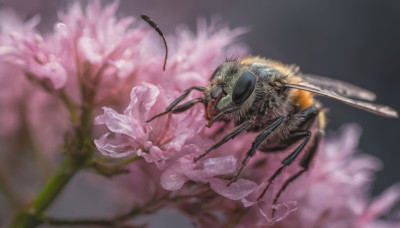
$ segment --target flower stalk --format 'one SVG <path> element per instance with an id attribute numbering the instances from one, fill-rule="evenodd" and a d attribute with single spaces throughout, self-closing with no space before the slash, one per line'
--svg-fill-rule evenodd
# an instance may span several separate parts
<path id="1" fill-rule="evenodd" d="M 28 228 L 35 227 L 43 222 L 40 219 L 45 210 L 49 207 L 56 197 L 57 197 L 64 187 L 77 171 L 82 168 L 86 161 L 88 156 L 78 156 L 69 154 L 64 160 L 56 172 L 45 185 L 41 192 L 37 196 L 32 206 L 18 214 L 11 226 L 13 228 L 25 227 Z"/>
<path id="2" fill-rule="evenodd" d="M 45 185 L 39 193 L 33 203 L 28 209 L 23 211 L 17 215 L 14 221 L 11 226 L 13 228 L 17 228 L 21 227 L 32 228 L 42 223 L 40 218 L 45 211 L 52 203 L 55 199 L 60 193 L 69 181 L 79 170 L 83 168 L 92 155 L 93 153 L 93 146 L 89 143 L 91 139 L 87 136 L 83 138 L 78 137 L 79 152 L 74 153 L 70 152 L 61 164 L 54 174 Z"/>
<path id="3" fill-rule="evenodd" d="M 32 205 L 18 214 L 12 223 L 11 228 L 17 228 L 21 227 L 28 228 L 32 228 L 42 223 L 41 217 L 47 208 L 51 205 L 73 176 L 81 169 L 85 167 L 92 157 L 94 150 L 91 135 L 93 118 L 92 115 L 94 109 L 95 97 L 95 88 L 88 89 L 88 93 L 82 94 L 82 102 L 80 123 L 75 128 L 75 136 L 70 145 L 66 145 L 68 154 L 64 160 L 60 165 L 53 176 L 48 181 L 40 192 L 39 192 Z M 63 102 L 69 111 L 72 122 L 76 121 L 76 108 L 65 93 L 61 92 L 59 97 Z"/>

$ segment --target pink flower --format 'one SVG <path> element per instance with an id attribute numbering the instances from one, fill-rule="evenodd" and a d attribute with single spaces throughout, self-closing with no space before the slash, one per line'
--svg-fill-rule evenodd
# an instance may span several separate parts
<path id="1" fill-rule="evenodd" d="M 7 23 L 2 23 L 0 43 L 0 58 L 4 61 L 20 66 L 26 73 L 31 74 L 40 79 L 49 79 L 53 84 L 56 89 L 63 87 L 67 79 L 67 74 L 64 68 L 60 63 L 57 54 L 52 52 L 51 48 L 47 45 L 45 40 L 39 33 L 34 30 L 34 28 L 40 21 L 39 17 L 35 17 L 26 23 L 22 23 L 11 11 L 4 11 L 1 16 Z"/>
<path id="2" fill-rule="evenodd" d="M 29 146 L 47 155 L 54 154 L 58 147 L 63 141 L 63 133 L 70 127 L 66 111 L 55 97 L 42 90 L 39 86 L 35 85 L 26 77 L 25 72 L 28 63 L 25 58 L 27 54 L 24 52 L 31 42 L 40 41 L 40 37 L 34 29 L 41 19 L 37 16 L 26 22 L 22 22 L 12 11 L 2 10 L 0 13 L 0 126 L 0 135 L 10 138 L 19 132 L 24 132 L 23 140 L 19 139 L 18 143 L 22 145 L 31 139 L 34 145 Z M 5 140 L 2 149 L 6 154 L 6 151 L 15 152 L 9 143 L 13 140 Z M 57 67 L 53 68 L 51 64 L 41 68 L 45 73 L 46 69 L 52 71 L 51 75 L 54 76 L 58 74 L 53 74 Z M 54 81 L 56 87 L 58 83 Z"/>
<path id="3" fill-rule="evenodd" d="M 144 205 L 155 198 L 166 194 L 167 190 L 163 189 L 160 185 L 160 177 L 161 173 L 160 170 L 153 165 L 149 165 L 145 160 L 139 160 L 125 168 L 130 172 L 123 175 L 116 176 L 108 180 L 112 181 L 112 187 L 108 189 L 111 194 L 112 205 L 117 205 L 116 210 L 120 210 L 121 206 L 125 205 L 130 208 L 132 203 Z"/>
<path id="4" fill-rule="evenodd" d="M 214 20 L 211 25 L 207 25 L 205 20 L 199 21 L 197 34 L 193 34 L 186 28 L 181 28 L 177 30 L 178 35 L 166 36 L 170 51 L 166 72 L 162 71 L 162 58 L 164 50 L 161 41 L 155 32 L 150 33 L 151 39 L 143 39 L 138 47 L 139 57 L 134 60 L 136 82 L 143 81 L 162 86 L 157 88 L 148 84 L 132 89 L 131 103 L 122 115 L 109 108 L 104 107 L 104 114 L 96 119 L 96 124 L 105 124 L 113 134 L 105 134 L 99 139 L 95 141 L 97 147 L 104 154 L 115 157 L 121 157 L 134 153 L 144 157 L 149 162 L 155 162 L 160 169 L 164 170 L 161 178 L 163 187 L 167 189 L 179 189 L 186 181 L 191 180 L 201 181 L 206 184 L 216 176 L 231 173 L 236 169 L 236 158 L 224 155 L 217 158 L 227 166 L 210 168 L 208 159 L 194 165 L 193 158 L 203 152 L 214 142 L 204 137 L 197 137 L 198 134 L 206 134 L 202 130 L 205 123 L 201 105 L 197 105 L 194 109 L 183 114 L 162 117 L 148 124 L 144 122 L 153 115 L 161 112 L 185 89 L 193 85 L 206 85 L 214 67 L 220 64 L 228 56 L 244 55 L 247 49 L 241 44 L 232 44 L 238 36 L 244 33 L 245 29 L 240 28 L 231 30 Z M 195 92 L 186 99 L 200 96 L 198 92 Z M 148 89 L 147 93 L 142 92 L 144 88 Z M 137 105 L 143 100 L 143 104 Z M 132 65 L 132 61 L 128 64 Z"/>
<path id="5" fill-rule="evenodd" d="M 187 139 L 197 134 L 203 126 L 198 117 L 201 116 L 198 108 L 190 112 L 181 115 L 165 116 L 157 119 L 148 124 L 146 122 L 151 116 L 163 111 L 170 102 L 172 102 L 173 96 L 177 93 L 169 93 L 151 84 L 144 83 L 142 86 L 133 87 L 131 94 L 131 101 L 128 107 L 125 109 L 124 114 L 119 114 L 114 110 L 110 108 L 104 107 L 104 114 L 95 119 L 96 124 L 106 124 L 110 131 L 116 134 L 115 141 L 124 142 L 121 144 L 112 144 L 108 141 L 111 134 L 107 133 L 98 140 L 95 140 L 96 147 L 105 155 L 116 157 L 123 157 L 135 153 L 143 157 L 149 162 L 155 162 L 159 167 L 163 167 L 165 161 L 176 155 L 180 152 Z"/>
<path id="6" fill-rule="evenodd" d="M 47 151 L 55 151 L 70 126 L 65 110 L 56 98 L 62 91 L 69 98 L 79 117 L 86 104 L 96 113 L 98 107 L 104 105 L 102 114 L 95 119 L 96 124 L 107 126 L 108 132 L 93 142 L 103 155 L 119 158 L 134 154 L 145 158 L 129 167 L 131 174 L 122 180 L 127 186 L 142 187 L 132 199 L 144 204 L 167 190 L 176 192 L 170 195 L 172 200 L 164 205 L 178 208 L 193 218 L 194 222 L 200 226 L 223 226 L 232 221 L 237 221 L 236 227 L 387 227 L 399 225 L 398 221 L 380 221 L 379 216 L 386 213 L 400 197 L 399 185 L 393 186 L 377 198 L 371 201 L 368 192 L 374 172 L 380 168 L 380 162 L 371 156 L 355 154 L 360 130 L 354 126 L 347 127 L 337 138 L 329 139 L 323 144 L 309 171 L 290 185 L 274 206 L 273 200 L 283 183 L 301 168 L 295 164 L 290 165 L 275 181 L 262 200 L 256 200 L 264 188 L 268 179 L 281 165 L 281 160 L 287 153 L 265 154 L 257 153 L 249 162 L 238 181 L 227 186 L 256 134 L 247 133 L 238 136 L 196 163 L 194 159 L 224 136 L 234 126 L 223 122 L 216 123 L 212 129 L 206 129 L 202 104 L 198 104 L 184 113 L 166 115 L 146 124 L 150 117 L 163 111 L 185 89 L 191 86 L 206 86 L 213 70 L 228 56 L 243 56 L 247 49 L 242 45 L 233 43 L 246 30 L 241 28 L 231 30 L 215 21 L 208 25 L 203 19 L 199 21 L 197 34 L 192 33 L 186 28 L 178 28 L 176 34 L 167 36 L 170 53 L 166 71 L 162 72 L 163 50 L 162 43 L 157 35 L 149 26 L 130 17 L 120 18 L 115 17 L 118 1 L 101 9 L 100 1 L 90 1 L 85 10 L 76 2 L 67 11 L 59 13 L 59 21 L 55 24 L 53 32 L 44 37 L 34 29 L 38 22 L 37 17 L 25 23 L 8 14 L 0 14 L 0 78 L 0 122 L 5 128 L 0 129 L 1 136 L 15 133 L 27 126 L 36 133 L 31 137 Z M 49 93 L 42 92 L 39 86 L 30 84 L 28 78 L 44 87 Z M 185 99 L 191 99 L 201 96 L 200 92 L 194 92 Z M 115 111 L 129 103 L 123 113 Z M 130 92 L 130 101 L 122 94 Z"/>
<path id="7" fill-rule="evenodd" d="M 100 151 L 107 155 L 118 157 L 134 153 L 142 156 L 149 162 L 155 162 L 162 171 L 160 182 L 164 189 L 182 192 L 188 191 L 184 184 L 190 179 L 200 190 L 207 183 L 213 191 L 214 199 L 205 203 L 204 208 L 208 204 L 213 205 L 213 209 L 209 208 L 208 218 L 214 214 L 210 212 L 222 207 L 213 202 L 219 199 L 216 195 L 221 195 L 231 200 L 241 200 L 243 205 L 233 203 L 230 209 L 224 208 L 226 216 L 233 216 L 235 211 L 249 211 L 237 227 L 256 227 L 268 225 L 274 227 L 314 227 L 320 224 L 324 227 L 383 227 L 384 221 L 376 221 L 379 216 L 387 211 L 400 197 L 399 186 L 393 187 L 371 204 L 368 200 L 367 190 L 371 182 L 371 175 L 380 167 L 380 163 L 373 157 L 365 155 L 355 155 L 360 130 L 354 125 L 347 126 L 337 139 L 328 139 L 319 152 L 310 170 L 290 185 L 281 197 L 277 204 L 273 205 L 272 200 L 284 181 L 300 169 L 294 165 L 288 168 L 285 173 L 277 179 L 272 187 L 261 201 L 254 201 L 265 186 L 265 181 L 280 165 L 281 156 L 261 154 L 257 154 L 247 167 L 243 176 L 249 179 L 241 179 L 227 188 L 228 181 L 219 177 L 233 174 L 237 167 L 237 159 L 235 154 L 244 152 L 243 147 L 237 146 L 234 140 L 223 146 L 210 156 L 196 163 L 192 160 L 211 144 L 202 126 L 205 122 L 198 118 L 202 114 L 197 108 L 182 114 L 162 117 L 153 123 L 146 125 L 145 120 L 164 109 L 170 103 L 174 96 L 160 96 L 160 94 L 170 94 L 150 84 L 144 84 L 132 90 L 130 104 L 123 115 L 105 107 L 105 114 L 97 118 L 97 124 L 106 124 L 111 131 L 116 133 L 114 141 L 108 139 L 109 133 L 95 142 Z M 250 141 L 247 135 L 241 135 L 241 143 Z M 197 217 L 193 219 L 199 224 L 206 224 L 207 222 Z M 169 123 L 177 127 L 173 131 L 165 126 Z M 190 202 L 181 202 L 182 209 L 187 208 Z M 168 138 L 168 143 L 164 145 L 158 144 Z M 201 199 L 201 194 L 193 197 Z M 228 221 L 220 220 L 221 225 Z M 261 182 L 258 186 L 254 181 Z"/>
<path id="8" fill-rule="evenodd" d="M 400 200 L 400 186 L 396 185 L 390 188 L 377 198 L 371 201 L 369 194 L 370 186 L 373 180 L 373 175 L 381 166 L 380 162 L 375 158 L 369 155 L 357 153 L 357 147 L 360 130 L 357 125 L 348 125 L 342 128 L 338 136 L 328 138 L 320 150 L 313 164 L 313 168 L 289 186 L 281 197 L 278 205 L 272 205 L 268 197 L 262 201 L 258 203 L 258 207 L 254 207 L 238 227 L 252 226 L 273 225 L 270 227 L 356 227 L 397 227 L 400 222 L 379 220 L 380 216 L 385 214 L 394 204 Z M 270 217 L 274 208 L 276 209 L 275 217 Z M 276 184 L 279 190 L 280 184 Z M 257 209 L 262 213 L 256 213 Z M 271 192 L 270 196 L 276 195 Z"/>
<path id="9" fill-rule="evenodd" d="M 27 22 L 25 26 L 13 30 L 9 29 L 10 22 L 2 30 L 0 46 L 0 58 L 4 61 L 18 65 L 24 73 L 40 81 L 47 80 L 51 82 L 51 89 L 66 89 L 74 99 L 79 104 L 80 85 L 85 84 L 86 87 L 96 90 L 99 95 L 101 102 L 111 94 L 130 90 L 125 89 L 121 90 L 127 80 L 134 78 L 138 65 L 136 60 L 140 57 L 140 43 L 150 29 L 138 23 L 134 23 L 135 19 L 131 17 L 117 19 L 115 15 L 118 5 L 117 1 L 102 9 L 99 1 L 90 1 L 85 11 L 77 1 L 67 12 L 59 12 L 59 21 L 55 24 L 53 32 L 44 36 L 34 30 L 38 20 Z"/>
<path id="10" fill-rule="evenodd" d="M 118 0 L 102 9 L 99 1 L 90 1 L 84 13 L 84 11 L 78 2 L 74 3 L 67 12 L 59 12 L 60 21 L 55 27 L 55 32 L 51 39 L 55 42 L 60 43 L 60 47 L 64 48 L 62 53 L 65 57 L 65 64 L 72 60 L 75 64 L 71 70 L 75 71 L 77 74 L 90 73 L 84 77 L 96 77 L 96 73 L 105 73 L 109 78 L 115 74 L 120 78 L 125 78 L 131 74 L 136 65 L 135 57 L 139 55 L 139 50 L 140 42 L 148 31 L 134 24 L 136 19 L 132 17 L 125 17 L 118 20 L 115 16 L 118 5 Z M 86 64 L 90 65 L 90 72 L 85 72 Z"/>
<path id="11" fill-rule="evenodd" d="M 248 31 L 243 28 L 230 29 L 218 20 L 212 20 L 208 25 L 205 19 L 198 19 L 197 30 L 195 34 L 187 28 L 183 26 L 178 27 L 175 34 L 166 37 L 169 49 L 169 55 L 165 72 L 162 71 L 162 63 L 160 58 L 165 50 L 155 32 L 151 35 L 158 39 L 147 39 L 143 41 L 143 46 L 141 46 L 142 54 L 140 66 L 142 66 L 138 71 L 139 80 L 155 84 L 159 84 L 164 87 L 172 87 L 180 91 L 182 91 L 194 85 L 201 86 L 206 86 L 212 73 L 218 65 L 228 57 L 245 56 L 249 50 L 243 43 L 237 43 L 238 37 Z"/>
<path id="12" fill-rule="evenodd" d="M 145 123 L 150 117 L 163 111 L 171 103 L 175 93 L 169 93 L 151 84 L 145 84 L 133 88 L 131 94 L 131 102 L 122 115 L 118 114 L 115 110 L 104 107 L 104 114 L 96 118 L 96 124 L 105 124 L 114 135 L 112 139 L 109 132 L 94 142 L 100 152 L 107 156 L 118 157 L 123 157 L 134 153 L 145 158 L 147 162 L 154 162 L 160 170 L 164 170 L 161 176 L 161 185 L 168 190 L 179 190 L 189 180 L 204 183 L 210 183 L 212 188 L 220 194 L 232 199 L 241 199 L 251 193 L 257 186 L 254 182 L 241 180 L 229 187 L 225 187 L 227 183 L 213 177 L 235 173 L 237 166 L 236 158 L 231 155 L 207 158 L 196 163 L 192 160 L 206 150 L 211 141 L 198 136 L 204 125 L 203 114 L 199 108 L 177 115 L 170 115 L 161 117 L 149 123 Z"/>

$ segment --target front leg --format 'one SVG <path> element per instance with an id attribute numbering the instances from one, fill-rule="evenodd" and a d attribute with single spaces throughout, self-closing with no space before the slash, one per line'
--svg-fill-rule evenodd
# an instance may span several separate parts
<path id="1" fill-rule="evenodd" d="M 164 112 L 158 114 L 146 121 L 147 123 L 172 111 L 183 99 L 187 97 L 192 90 L 197 90 L 202 92 L 206 89 L 203 87 L 194 86 L 185 90 L 181 96 L 180 96 L 169 105 Z M 178 113 L 186 110 L 193 106 L 196 103 L 201 102 L 204 100 L 201 98 L 196 98 L 182 105 L 177 107 L 177 110 L 174 110 L 174 113 Z"/>
<path id="2" fill-rule="evenodd" d="M 205 156 L 213 150 L 218 148 L 219 147 L 224 144 L 231 139 L 232 139 L 239 134 L 244 131 L 253 124 L 254 120 L 255 119 L 250 119 L 244 122 L 240 125 L 235 128 L 227 135 L 218 142 L 208 149 L 202 154 L 195 158 L 194 161 L 196 162 Z"/>

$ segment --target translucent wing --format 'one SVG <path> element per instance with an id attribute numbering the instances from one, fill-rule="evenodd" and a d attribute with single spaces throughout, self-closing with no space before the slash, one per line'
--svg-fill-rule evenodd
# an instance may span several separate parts
<path id="1" fill-rule="evenodd" d="M 300 75 L 300 76 L 302 80 L 320 88 L 321 90 L 325 91 L 329 91 L 345 97 L 349 97 L 356 98 L 364 100 L 373 101 L 376 99 L 376 95 L 372 92 L 367 90 L 345 82 L 333 79 L 315 75 L 311 75 L 303 74 L 304 75 Z"/>
<path id="2" fill-rule="evenodd" d="M 398 118 L 398 113 L 393 109 L 387 106 L 362 101 L 354 100 L 344 96 L 344 93 L 339 93 L 333 89 L 328 89 L 324 86 L 315 85 L 305 80 L 294 84 L 288 83 L 283 84 L 284 87 L 298 89 L 308 91 L 320 95 L 335 99 L 347 104 L 366 111 L 379 115 L 386 117 L 393 118 Z"/>

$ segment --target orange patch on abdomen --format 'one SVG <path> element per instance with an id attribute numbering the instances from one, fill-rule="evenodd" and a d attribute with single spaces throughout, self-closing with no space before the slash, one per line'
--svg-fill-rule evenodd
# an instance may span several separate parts
<path id="1" fill-rule="evenodd" d="M 292 100 L 293 98 L 293 103 L 301 110 L 302 110 L 312 105 L 313 103 L 313 97 L 312 93 L 307 91 L 301 90 L 295 90 L 294 92 L 293 90 Z"/>

